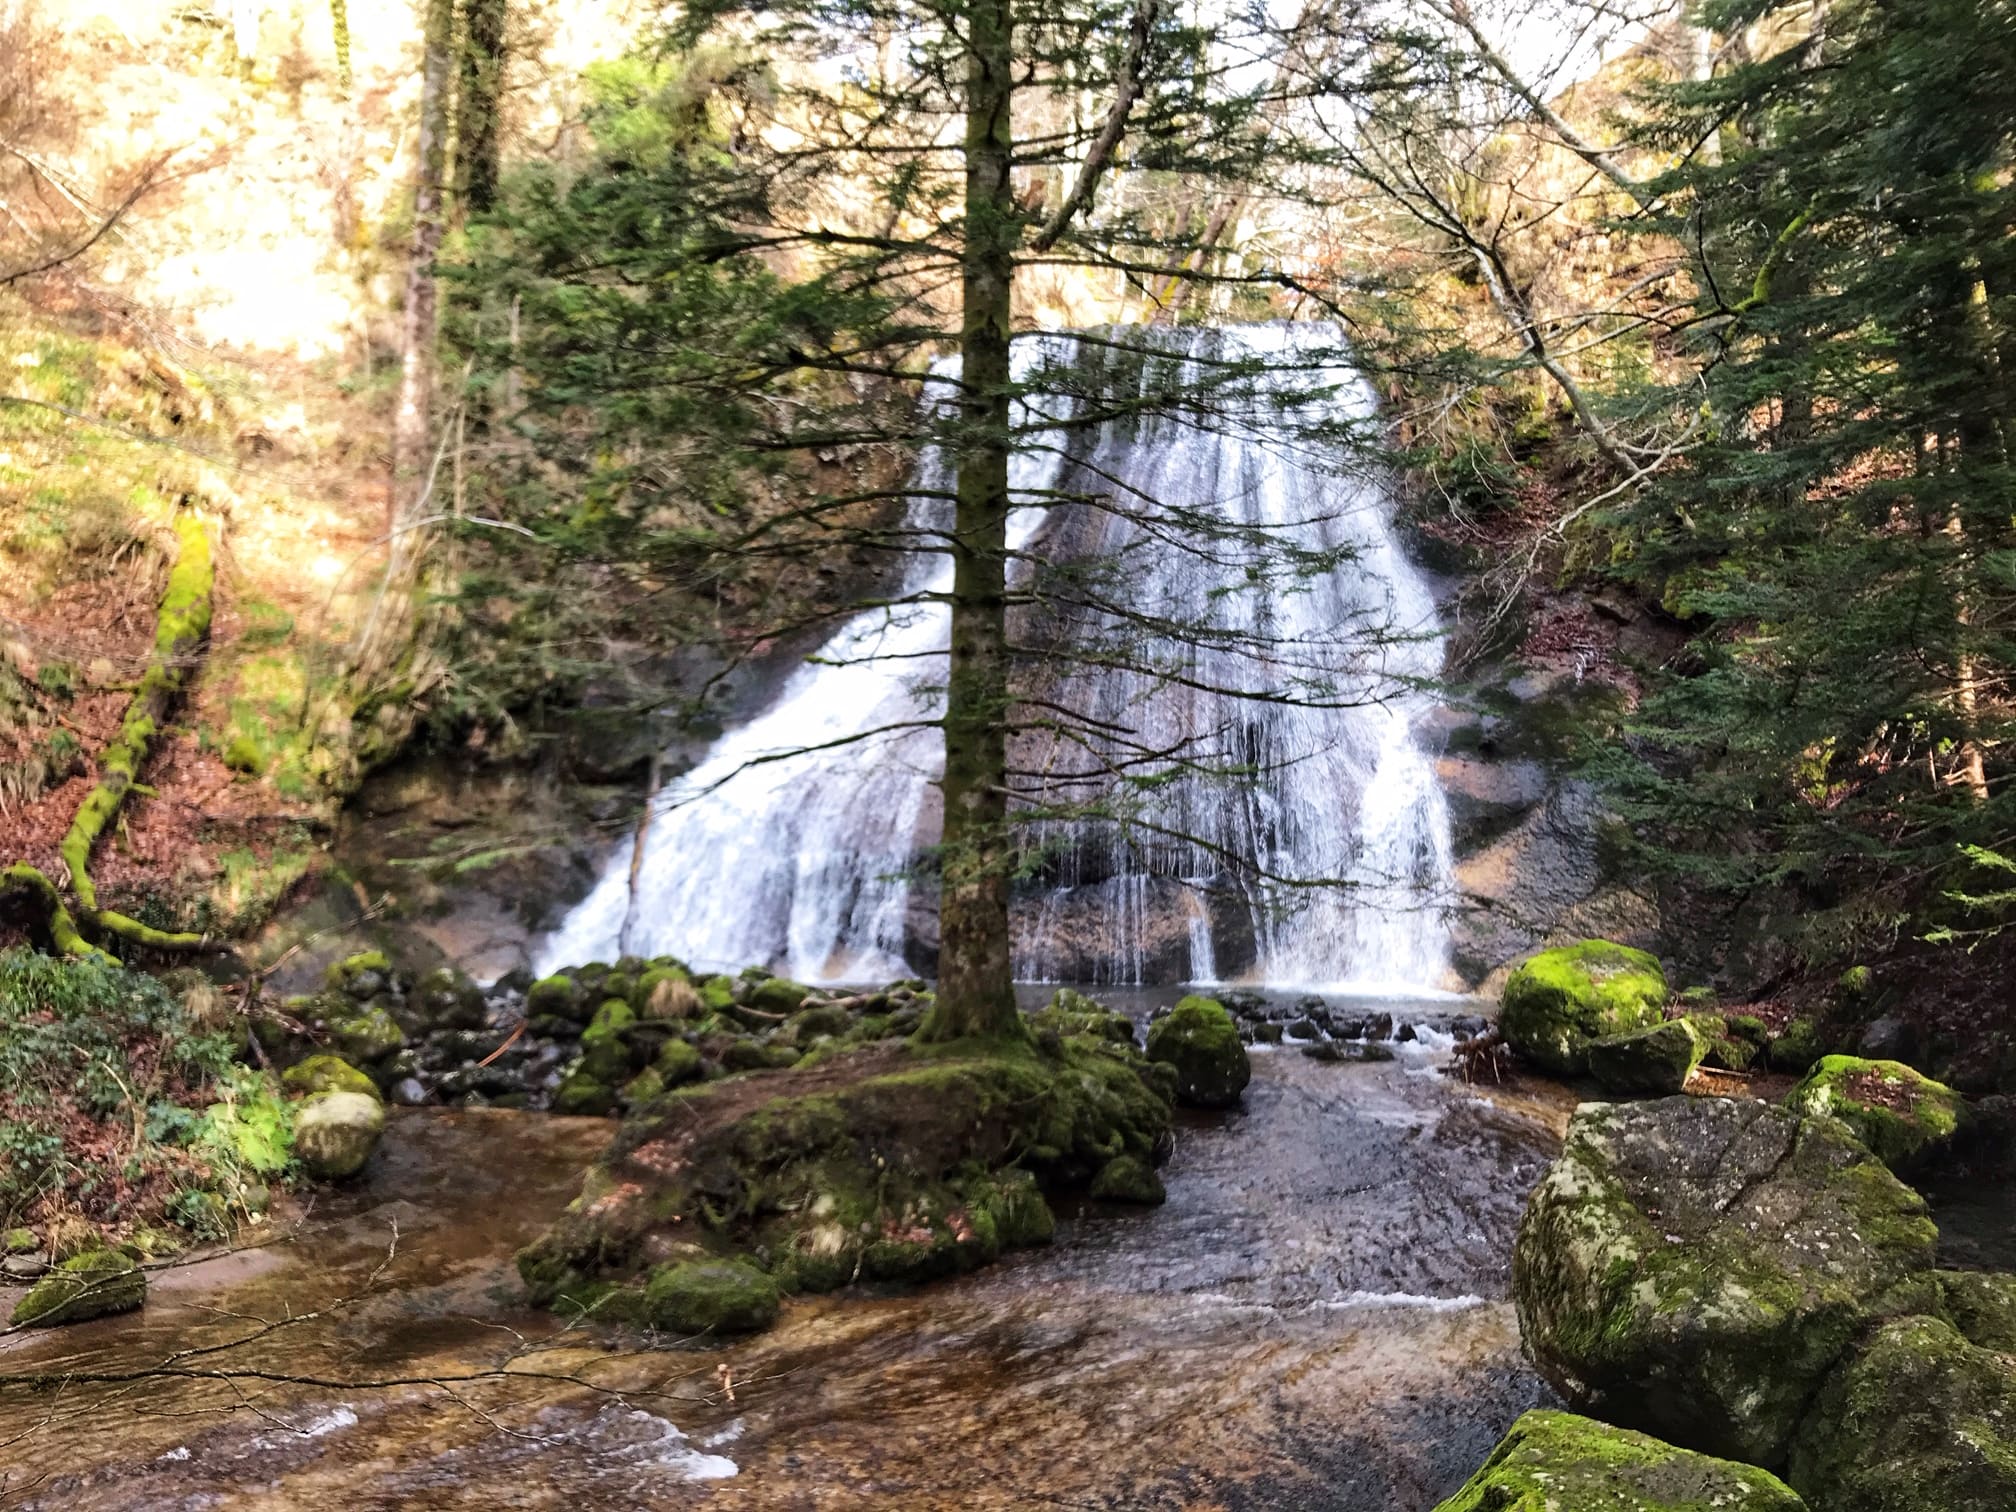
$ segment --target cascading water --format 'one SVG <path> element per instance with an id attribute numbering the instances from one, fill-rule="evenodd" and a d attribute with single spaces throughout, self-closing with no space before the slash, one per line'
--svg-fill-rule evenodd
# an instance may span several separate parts
<path id="1" fill-rule="evenodd" d="M 1431 761 L 1413 735 L 1442 656 L 1431 594 L 1393 540 L 1387 491 L 1270 418 L 1265 395 L 1240 416 L 1151 418 L 1066 429 L 1063 401 L 1020 415 L 1030 437 L 1010 471 L 1017 498 L 1068 500 L 1016 509 L 1009 533 L 1040 598 L 1046 572 L 1097 563 L 1172 633 L 1167 644 L 1114 654 L 1129 621 L 1109 597 L 1071 595 L 1020 638 L 1060 648 L 1023 668 L 1024 693 L 1082 716 L 1085 731 L 1126 730 L 1120 752 L 1177 752 L 1132 770 L 1156 781 L 1100 818 L 1050 818 L 1029 826 L 1033 880 L 1016 894 L 1016 973 L 1025 979 L 1125 983 L 1242 978 L 1278 984 L 1421 992 L 1445 977 L 1451 865 L 1448 817 Z M 868 981 L 906 974 L 920 963 L 911 873 L 935 837 L 936 718 L 949 611 L 933 601 L 858 615 L 792 675 L 765 712 L 726 734 L 660 801 L 633 891 L 629 845 L 612 855 L 598 884 L 539 951 L 540 970 L 626 953 L 672 953 L 710 971 L 759 962 L 809 981 Z M 1166 364 L 1267 359 L 1306 388 L 1337 339 L 1326 327 L 1282 325 L 1154 335 Z M 1078 363 L 1091 387 L 1149 380 L 1150 363 L 1093 373 L 1109 357 L 1078 354 L 1072 336 L 1021 342 L 1018 373 Z M 946 593 L 951 566 L 938 556 L 914 558 L 899 598 Z M 1323 400 L 1335 422 L 1363 419 L 1372 403 L 1362 381 L 1343 380 Z M 1060 743 L 1020 736 L 1013 764 L 1027 772 L 1059 771 Z M 1284 556 L 1336 563 L 1320 573 L 1256 570 L 1274 541 Z M 932 455 L 919 466 L 920 497 L 942 493 L 946 464 Z M 1098 495 L 1113 508 L 1067 501 Z"/>

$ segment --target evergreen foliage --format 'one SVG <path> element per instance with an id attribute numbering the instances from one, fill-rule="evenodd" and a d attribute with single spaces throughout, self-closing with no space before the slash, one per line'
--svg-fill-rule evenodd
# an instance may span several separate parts
<path id="1" fill-rule="evenodd" d="M 2010 837 L 2011 629 L 2016 603 L 2016 474 L 2011 474 L 2011 362 L 2016 359 L 2016 135 L 2016 13 L 2008 4 L 1934 0 L 1902 6 L 1854 0 L 1825 7 L 1724 0 L 1701 8 L 1700 23 L 1747 43 L 1711 79 L 1657 87 L 1644 98 L 1637 145 L 1679 164 L 1651 184 L 1656 232 L 1687 249 L 1695 264 L 1695 297 L 1676 333 L 1694 362 L 1673 406 L 1699 409 L 1704 432 L 1689 456 L 1624 514 L 1622 572 L 1699 630 L 1693 653 L 1638 711 L 1635 748 L 1609 764 L 1653 858 L 1692 880 L 1737 889 L 1789 886 L 1822 906 L 1808 923 L 1808 948 L 1825 957 L 1881 929 L 1953 922 L 1941 892 L 1981 889 L 1969 875 Z"/>

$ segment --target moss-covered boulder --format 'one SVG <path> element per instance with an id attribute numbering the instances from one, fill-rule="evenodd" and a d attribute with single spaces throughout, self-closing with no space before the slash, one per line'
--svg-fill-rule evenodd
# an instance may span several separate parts
<path id="1" fill-rule="evenodd" d="M 483 1028 L 486 1020 L 486 1006 L 483 990 L 464 972 L 445 966 L 430 971 L 420 978 L 409 998 L 410 1017 L 426 1030 L 474 1030 Z"/>
<path id="2" fill-rule="evenodd" d="M 1137 1044 L 1138 1032 L 1134 1021 L 1125 1014 L 1114 1011 L 1087 995 L 1070 988 L 1060 988 L 1044 1008 L 1028 1017 L 1032 1031 L 1039 1034 L 1047 1032 L 1063 1036 L 1087 1034 L 1128 1045 Z"/>
<path id="3" fill-rule="evenodd" d="M 344 1059 L 361 1066 L 377 1065 L 387 1060 L 407 1044 L 406 1035 L 385 1005 L 374 1001 L 349 1012 L 326 1013 L 320 1016 L 318 1026 L 332 1049 Z"/>
<path id="4" fill-rule="evenodd" d="M 927 1050 L 896 1041 L 827 1054 L 807 1068 L 712 1081 L 668 1091 L 632 1113 L 562 1219 L 518 1259 L 535 1302 L 597 1306 L 610 1284 L 631 1284 L 670 1254 L 700 1247 L 704 1258 L 758 1260 L 784 1291 L 824 1291 L 858 1280 L 915 1280 L 971 1268 L 1009 1248 L 1048 1239 L 1054 1222 L 1036 1179 L 1083 1189 L 1121 1156 L 1151 1166 L 1166 1148 L 1172 1112 L 1138 1053 L 1083 1035 L 1049 1048 L 1013 1043 L 979 1053 L 961 1046 Z"/>
<path id="5" fill-rule="evenodd" d="M 1533 955 L 1512 972 L 1502 992 L 1499 1026 L 1507 1044 L 1526 1061 L 1553 1075 L 1577 1075 L 1587 1069 L 1587 1047 L 1593 1041 L 1656 1025 L 1662 1020 L 1668 985 L 1659 961 L 1649 953 L 1606 941 L 1586 940 L 1573 945 L 1545 950 Z"/>
<path id="6" fill-rule="evenodd" d="M 14 1326 L 49 1326 L 134 1310 L 144 1305 L 147 1290 L 145 1274 L 131 1258 L 110 1248 L 96 1247 L 74 1256 L 47 1273 L 15 1304 L 10 1321 Z"/>
<path id="7" fill-rule="evenodd" d="M 1589 1074 L 1608 1091 L 1621 1094 L 1671 1095 L 1682 1092 L 1690 1075 L 1707 1053 L 1708 1041 L 1688 1019 L 1675 1019 L 1623 1034 L 1590 1041 L 1586 1051 Z"/>
<path id="8" fill-rule="evenodd" d="M 746 992 L 745 1001 L 747 1006 L 763 1013 L 781 1016 L 796 1012 L 813 992 L 809 987 L 781 977 L 767 977 L 751 984 Z"/>
<path id="9" fill-rule="evenodd" d="M 1681 1449 L 1652 1437 L 1563 1412 L 1534 1409 L 1520 1418 L 1470 1481 L 1435 1512 L 1805 1512 L 1806 1504 L 1788 1486 L 1762 1469 Z"/>
<path id="10" fill-rule="evenodd" d="M 1829 1512 L 2007 1512 L 2016 1506 L 2016 1358 L 1972 1345 L 1945 1321 L 1926 1315 L 1889 1321 L 1824 1382 L 1793 1448 L 1787 1477 L 1813 1505 Z"/>
<path id="11" fill-rule="evenodd" d="M 333 963 L 324 972 L 324 982 L 327 990 L 355 998 L 360 1001 L 367 1000 L 386 990 L 393 984 L 393 971 L 389 959 L 380 951 L 370 951 L 357 954 Z"/>
<path id="12" fill-rule="evenodd" d="M 572 974 L 556 973 L 536 981 L 527 989 L 524 1008 L 528 1018 L 544 1016 L 565 1019 L 576 1019 L 578 1011 L 577 1005 L 583 997 Z"/>
<path id="13" fill-rule="evenodd" d="M 333 1090 L 316 1093 L 304 1099 L 294 1111 L 294 1154 L 306 1171 L 316 1179 L 333 1180 L 353 1176 L 364 1167 L 385 1129 L 385 1109 L 379 1098 L 354 1091 Z"/>
<path id="14" fill-rule="evenodd" d="M 1250 1059 L 1231 1014 L 1217 1000 L 1192 994 L 1181 999 L 1170 1012 L 1150 1025 L 1145 1043 L 1148 1060 L 1172 1066 L 1176 1074 L 1176 1097 L 1181 1103 L 1202 1108 L 1235 1107 L 1251 1078 Z"/>
<path id="15" fill-rule="evenodd" d="M 1676 1097 L 1627 1105 L 1584 1104 L 1572 1119 L 1562 1152 L 1533 1192 L 1514 1247 L 1514 1294 L 1527 1353 L 1572 1406 L 1692 1449 L 1775 1468 L 1781 1465 L 1806 1404 L 1856 1338 L 1886 1317 L 1937 1308 L 1932 1270 L 1936 1235 L 1923 1201 L 1837 1123 L 1753 1101 Z"/>
<path id="16" fill-rule="evenodd" d="M 1685 1021 L 1693 1027 L 1705 1045 L 1701 1065 L 1737 1072 L 1748 1071 L 1763 1053 L 1770 1036 L 1767 1027 L 1754 1016 L 1697 1011 L 1685 1014 Z"/>
<path id="17" fill-rule="evenodd" d="M 1826 1053 L 1826 1041 L 1817 1024 L 1807 1018 L 1793 1018 L 1770 1035 L 1765 1045 L 1765 1059 L 1771 1068 L 1782 1072 L 1803 1073 Z"/>
<path id="18" fill-rule="evenodd" d="M 1944 1315 L 1971 1344 L 2016 1356 L 2016 1274 L 1987 1272 L 1940 1271 L 1938 1276 Z"/>
<path id="19" fill-rule="evenodd" d="M 304 1096 L 327 1091 L 348 1091 L 376 1099 L 379 1095 L 376 1085 L 368 1075 L 340 1057 L 332 1054 L 313 1054 L 282 1073 L 282 1085 L 291 1095 Z"/>
<path id="20" fill-rule="evenodd" d="M 774 1278 L 756 1267 L 740 1260 L 697 1260 L 654 1267 L 640 1287 L 629 1289 L 627 1295 L 613 1296 L 596 1310 L 597 1315 L 646 1324 L 663 1331 L 687 1335 L 726 1335 L 759 1331 L 774 1323 L 780 1307 L 780 1292 Z"/>
<path id="21" fill-rule="evenodd" d="M 607 1116 L 617 1111 L 618 1101 L 617 1089 L 589 1072 L 585 1066 L 578 1062 L 567 1070 L 553 1096 L 551 1110 L 557 1115 L 600 1117 Z"/>
<path id="22" fill-rule="evenodd" d="M 1151 1164 L 1137 1156 L 1123 1154 L 1108 1162 L 1090 1184 L 1089 1195 L 1098 1200 L 1152 1206 L 1166 1201 L 1166 1188 Z"/>
<path id="23" fill-rule="evenodd" d="M 1788 1108 L 1805 1115 L 1830 1115 L 1846 1123 L 1863 1143 L 1895 1170 L 1906 1172 L 1922 1168 L 1950 1145 L 1959 1128 L 1964 1104 L 1958 1093 L 1899 1062 L 1830 1054 L 1820 1059 L 1784 1100 Z"/>

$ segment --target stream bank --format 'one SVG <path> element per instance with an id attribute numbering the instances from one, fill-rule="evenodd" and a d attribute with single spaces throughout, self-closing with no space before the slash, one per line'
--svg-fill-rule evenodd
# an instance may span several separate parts
<path id="1" fill-rule="evenodd" d="M 510 1255 L 555 1216 L 608 1136 L 608 1123 L 478 1109 L 401 1111 L 361 1184 L 320 1195 L 291 1243 L 159 1273 L 145 1312 L 0 1345 L 0 1369 L 118 1370 L 255 1330 L 246 1317 L 323 1314 L 216 1357 L 305 1377 L 407 1379 L 501 1369 L 526 1339 L 546 1342 L 497 1377 L 458 1387 L 467 1407 L 424 1385 L 369 1391 L 242 1381 L 257 1410 L 236 1409 L 231 1385 L 153 1381 L 126 1388 L 75 1387 L 52 1419 L 47 1399 L 0 1394 L 0 1438 L 28 1431 L 13 1461 L 49 1472 L 14 1495 L 23 1508 L 561 1507 L 1033 1506 L 1428 1509 L 1461 1483 L 1520 1412 L 1549 1398 L 1523 1361 L 1508 1295 L 1511 1242 L 1526 1193 L 1553 1152 L 1571 1099 L 1552 1088 L 1523 1103 L 1454 1084 L 1403 1044 L 1396 1062 L 1338 1065 L 1262 1050 L 1241 1112 L 1183 1116 L 1163 1208 L 1067 1210 L 1053 1246 L 902 1295 L 853 1294 L 791 1301 L 776 1329 L 748 1343 L 639 1351 L 617 1334 L 576 1332 L 520 1303 Z M 535 1368 L 594 1381 L 625 1397 L 526 1374 Z"/>

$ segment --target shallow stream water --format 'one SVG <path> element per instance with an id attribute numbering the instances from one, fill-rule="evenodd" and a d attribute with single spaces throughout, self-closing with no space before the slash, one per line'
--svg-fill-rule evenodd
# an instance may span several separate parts
<path id="1" fill-rule="evenodd" d="M 1391 1064 L 1319 1064 L 1290 1051 L 1260 1052 L 1242 1112 L 1185 1121 L 1166 1175 L 1170 1201 L 1155 1211 L 1090 1208 L 1067 1214 L 1054 1243 L 970 1276 L 899 1295 L 850 1294 L 791 1302 L 772 1333 L 727 1344 L 672 1344 L 573 1330 L 517 1304 L 510 1255 L 568 1201 L 611 1125 L 491 1110 L 400 1112 L 364 1181 L 285 1221 L 291 1240 L 158 1272 L 144 1313 L 0 1340 L 0 1372 L 264 1371 L 226 1381 L 186 1376 L 0 1392 L 0 1504 L 39 1509 L 440 1508 L 1330 1508 L 1382 1512 L 1427 1510 L 1462 1482 L 1518 1413 L 1549 1395 L 1522 1361 L 1506 1286 L 1513 1233 L 1525 1195 L 1556 1146 L 1568 1098 L 1486 1096 L 1434 1073 L 1430 1051 L 1404 1046 Z"/>

